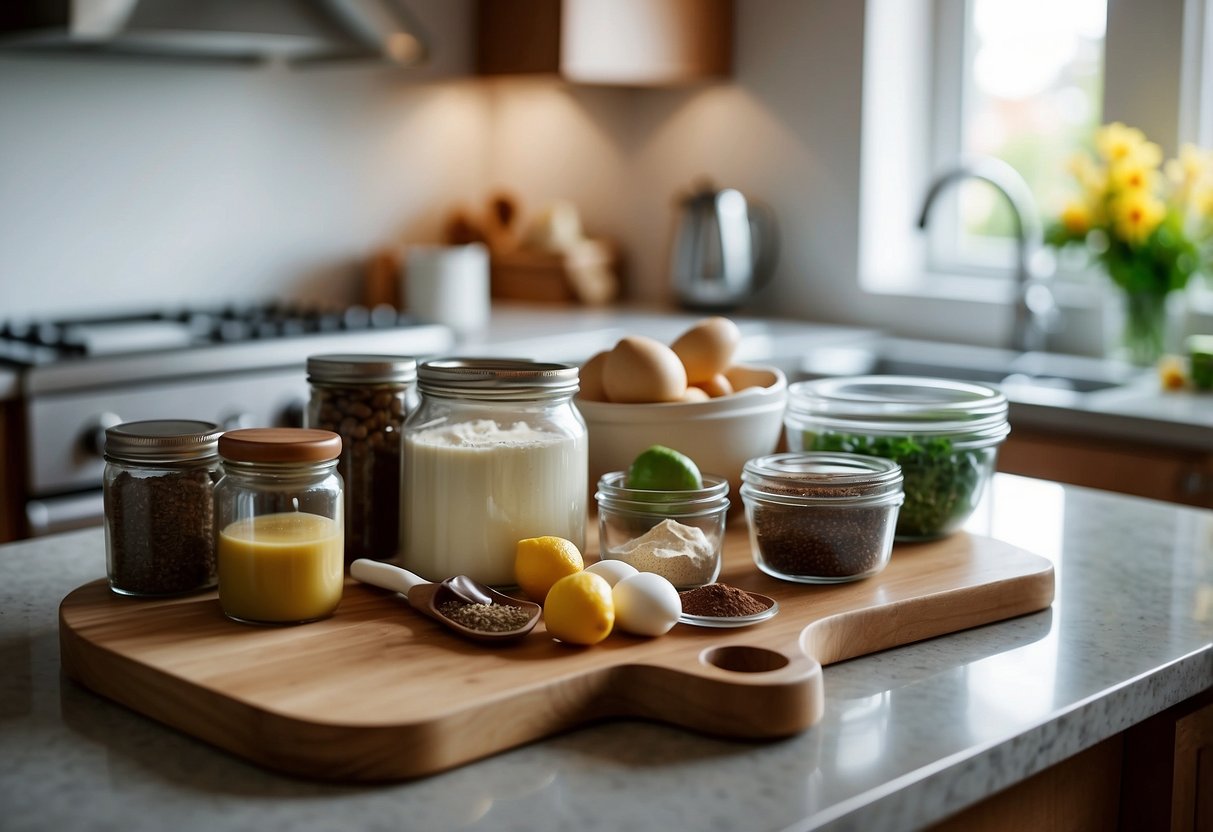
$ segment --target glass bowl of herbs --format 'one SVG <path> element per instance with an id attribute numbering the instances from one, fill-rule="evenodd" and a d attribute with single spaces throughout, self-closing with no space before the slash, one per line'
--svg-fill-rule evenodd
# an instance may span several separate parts
<path id="1" fill-rule="evenodd" d="M 1001 392 L 983 385 L 945 379 L 904 376 L 863 376 L 798 382 L 789 387 L 785 426 L 790 451 L 832 451 L 880 457 L 897 462 L 903 472 L 905 499 L 898 515 L 895 538 L 900 541 L 928 540 L 946 536 L 958 528 L 971 516 L 995 467 L 998 448 L 1009 432 L 1006 398 Z"/>

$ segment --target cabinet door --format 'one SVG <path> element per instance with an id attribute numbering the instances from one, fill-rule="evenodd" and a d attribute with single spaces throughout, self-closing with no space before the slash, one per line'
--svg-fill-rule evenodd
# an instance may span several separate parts
<path id="1" fill-rule="evenodd" d="M 557 76 L 579 83 L 630 86 L 666 86 L 728 76 L 732 63 L 733 0 L 508 0 L 481 0 L 477 10 L 478 70 L 486 75 L 542 74 Z"/>
<path id="2" fill-rule="evenodd" d="M 1213 454 L 1198 451 L 1014 428 L 999 453 L 998 469 L 1002 471 L 1139 496 L 1213 508 Z"/>

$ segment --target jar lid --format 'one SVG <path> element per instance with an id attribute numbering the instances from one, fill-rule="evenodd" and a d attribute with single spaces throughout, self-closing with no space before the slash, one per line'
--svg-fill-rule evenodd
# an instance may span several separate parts
<path id="1" fill-rule="evenodd" d="M 218 424 L 199 420 L 146 420 L 120 424 L 106 429 L 105 434 L 104 456 L 106 460 L 140 462 L 176 462 L 216 456 L 217 442 L 223 431 Z"/>
<path id="2" fill-rule="evenodd" d="M 326 430 L 301 428 L 252 428 L 227 431 L 218 440 L 219 453 L 225 460 L 241 462 L 301 463 L 325 461 L 335 459 L 340 455 L 342 444 L 340 435 Z"/>
<path id="3" fill-rule="evenodd" d="M 406 383 L 414 382 L 418 373 L 416 359 L 406 356 L 359 354 L 325 354 L 310 356 L 307 360 L 308 381 L 314 382 Z"/>
<path id="4" fill-rule="evenodd" d="M 460 358 L 427 361 L 418 367 L 418 386 L 423 394 L 458 398 L 508 400 L 536 400 L 571 395 L 578 390 L 578 367 L 570 364 L 538 362 L 522 359 Z"/>
<path id="5" fill-rule="evenodd" d="M 899 464 L 886 458 L 841 452 L 788 452 L 758 457 L 747 461 L 742 471 L 743 493 L 792 502 L 810 502 L 843 500 L 854 503 L 902 496 L 903 474 Z"/>
<path id="6" fill-rule="evenodd" d="M 1007 421 L 1008 404 L 1004 394 L 987 386 L 961 381 L 923 377 L 873 375 L 798 382 L 788 387 L 788 413 L 807 417 L 830 431 L 926 435 L 962 434 L 975 437 L 1003 438 L 1008 432 Z"/>
<path id="7" fill-rule="evenodd" d="M 658 516 L 686 518 L 713 515 L 730 506 L 728 497 L 729 483 L 727 479 L 709 474 L 703 474 L 703 488 L 679 491 L 663 491 L 629 488 L 625 486 L 627 471 L 605 473 L 600 477 L 595 497 L 599 507 L 644 517 Z"/>

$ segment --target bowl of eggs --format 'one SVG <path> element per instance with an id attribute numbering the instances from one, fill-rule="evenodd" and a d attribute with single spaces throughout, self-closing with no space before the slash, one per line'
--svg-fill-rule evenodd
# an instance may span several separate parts
<path id="1" fill-rule="evenodd" d="M 726 477 L 736 495 L 745 461 L 774 452 L 781 438 L 787 387 L 785 375 L 777 368 L 731 363 L 742 334 L 734 322 L 724 317 L 710 317 L 695 324 L 669 345 L 645 336 L 629 336 L 588 360 L 580 369 L 581 390 L 575 402 L 588 426 L 590 483 L 595 485 L 603 474 L 625 469 L 638 454 L 655 444 L 672 448 L 692 458 L 703 472 Z"/>

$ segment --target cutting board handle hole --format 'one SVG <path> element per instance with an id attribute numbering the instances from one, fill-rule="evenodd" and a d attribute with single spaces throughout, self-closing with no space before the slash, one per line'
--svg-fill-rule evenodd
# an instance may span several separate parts
<path id="1" fill-rule="evenodd" d="M 787 666 L 790 661 L 784 654 L 763 648 L 748 646 L 726 646 L 707 650 L 702 657 L 702 661 L 724 670 L 742 673 L 761 673 L 779 670 Z"/>

